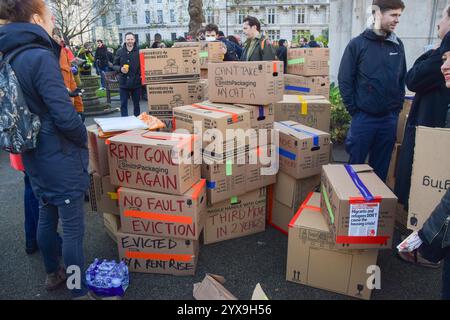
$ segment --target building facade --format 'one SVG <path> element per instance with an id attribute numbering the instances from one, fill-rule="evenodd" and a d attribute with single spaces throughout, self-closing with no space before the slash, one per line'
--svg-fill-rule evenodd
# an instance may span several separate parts
<path id="1" fill-rule="evenodd" d="M 325 32 L 328 28 L 329 18 L 329 0 L 203 0 L 204 12 L 206 23 L 216 23 L 227 36 L 233 34 L 242 35 L 242 21 L 247 14 L 261 19 L 263 31 L 269 38 L 275 41 L 281 39 L 291 40 L 301 33 L 308 33 L 318 36 Z M 117 45 L 123 42 L 124 36 L 127 32 L 132 32 L 137 35 L 140 44 L 153 42 L 155 33 L 160 33 L 165 40 L 174 40 L 180 36 L 186 37 L 189 27 L 188 0 L 116 0 L 119 10 L 110 13 L 98 22 L 94 32 L 94 39 L 103 39 L 109 44 Z"/>

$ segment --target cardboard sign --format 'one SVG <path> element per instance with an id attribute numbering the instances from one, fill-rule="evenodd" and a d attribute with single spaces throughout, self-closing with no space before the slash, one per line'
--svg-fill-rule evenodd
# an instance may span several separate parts
<path id="1" fill-rule="evenodd" d="M 148 85 L 147 89 L 149 112 L 150 115 L 160 118 L 173 118 L 172 108 L 193 104 L 195 103 L 205 101 L 205 93 L 207 89 L 206 82 L 202 81 L 196 82 L 174 83 L 165 83 Z"/>
<path id="2" fill-rule="evenodd" d="M 272 62 L 236 62 L 210 63 L 208 67 L 209 81 L 209 100 L 216 103 L 244 104 L 265 105 L 281 101 L 284 91 L 284 85 L 283 62 L 274 61 Z"/>
<path id="3" fill-rule="evenodd" d="M 370 275 L 367 271 L 368 267 L 377 265 L 378 250 L 342 250 L 334 241 L 334 237 L 329 228 L 325 219 L 321 213 L 320 205 L 321 199 L 320 193 L 315 193 L 310 195 L 292 220 L 289 226 L 288 254 L 287 263 L 286 280 L 292 282 L 342 294 L 361 299 L 370 300 L 372 291 L 366 286 Z"/>
<path id="4" fill-rule="evenodd" d="M 329 76 L 330 72 L 329 62 L 330 60 L 330 50 L 327 48 L 292 48 L 288 50 L 288 62 L 287 73 L 296 75 L 305 76 Z"/>
<path id="5" fill-rule="evenodd" d="M 208 211 L 207 220 L 204 232 L 204 243 L 209 244 L 237 238 L 265 231 L 266 211 L 266 187 L 239 197 L 234 197 L 228 200 L 212 206 L 208 207 Z"/>
<path id="6" fill-rule="evenodd" d="M 148 49 L 140 50 L 142 85 L 158 82 L 180 82 L 200 79 L 200 74 L 199 47 L 188 47 L 184 48 L 174 48 Z"/>
<path id="7" fill-rule="evenodd" d="M 170 194 L 182 195 L 200 180 L 200 165 L 179 163 L 182 159 L 195 157 L 193 145 L 195 138 L 193 135 L 183 134 L 174 134 L 159 132 L 150 132 L 143 130 L 135 130 L 114 137 L 108 140 L 109 146 L 108 152 L 111 176 L 111 182 L 113 185 L 163 193 Z"/>
<path id="8" fill-rule="evenodd" d="M 275 121 L 279 122 L 284 121 L 294 121 L 307 126 L 329 133 L 331 130 L 331 104 L 325 97 L 321 96 L 286 95 L 285 94 L 282 101 L 275 104 Z"/>
<path id="9" fill-rule="evenodd" d="M 409 205 L 408 229 L 415 231 L 422 229 L 423 225 L 441 201 L 450 186 L 450 129 L 418 127 L 416 135 L 416 142 L 414 159 L 412 175 Z"/>
<path id="10" fill-rule="evenodd" d="M 288 233 L 288 226 L 300 206 L 310 193 L 315 191 L 320 187 L 321 181 L 321 176 L 317 175 L 309 178 L 301 179 L 296 179 L 281 171 L 277 174 L 277 181 L 275 185 L 274 198 L 275 198 L 273 211 L 269 218 L 269 223 L 278 230 L 287 235 Z"/>
<path id="11" fill-rule="evenodd" d="M 330 134 L 290 121 L 275 122 L 275 129 L 280 131 L 279 145 L 280 163 L 280 170 L 288 174 L 297 179 L 307 178 L 321 173 L 322 167 L 330 162 L 331 142 L 331 138 Z"/>
<path id="12" fill-rule="evenodd" d="M 161 274 L 167 274 L 179 276 L 188 276 L 195 275 L 199 251 L 199 242 L 194 240 L 186 240 L 148 236 L 126 234 L 120 231 L 118 234 L 118 244 L 119 256 L 127 265 L 130 272 Z"/>
<path id="13" fill-rule="evenodd" d="M 319 76 L 307 77 L 295 75 L 287 74 L 285 76 L 285 95 L 304 95 L 308 96 L 310 95 L 323 96 L 327 99 L 330 94 L 330 80 L 328 76 Z"/>
<path id="14" fill-rule="evenodd" d="M 122 228 L 122 232 L 126 233 L 157 236 L 194 240 L 198 240 L 204 225 L 206 216 L 206 180 L 201 180 L 198 184 L 194 185 L 188 192 L 180 196 L 169 195 L 126 188 L 119 188 L 120 215 Z"/>
<path id="15" fill-rule="evenodd" d="M 391 249 L 395 222 L 397 199 L 390 189 L 383 183 L 368 165 L 355 165 L 351 166 L 337 165 L 327 165 L 323 167 L 322 182 L 322 195 L 321 206 L 322 212 L 329 224 L 330 228 L 338 247 L 349 249 Z"/>
<path id="16" fill-rule="evenodd" d="M 117 187 L 111 184 L 110 176 L 100 176 L 95 172 L 90 175 L 90 197 L 91 207 L 92 211 L 102 213 L 108 213 L 113 214 L 119 216 L 120 212 L 119 208 L 118 201 Z"/>

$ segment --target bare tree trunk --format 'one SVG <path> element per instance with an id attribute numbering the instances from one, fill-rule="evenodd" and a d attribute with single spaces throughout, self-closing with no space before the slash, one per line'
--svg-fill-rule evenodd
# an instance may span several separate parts
<path id="1" fill-rule="evenodd" d="M 202 23 L 206 22 L 205 21 L 205 18 L 203 12 L 203 1 L 201 0 L 189 0 L 189 9 L 188 9 L 190 17 L 189 30 L 189 34 L 194 37 L 195 37 L 197 32 L 202 28 Z"/>

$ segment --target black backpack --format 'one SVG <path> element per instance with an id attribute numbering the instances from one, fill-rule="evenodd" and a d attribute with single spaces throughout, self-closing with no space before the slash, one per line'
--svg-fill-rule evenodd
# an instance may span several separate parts
<path id="1" fill-rule="evenodd" d="M 5 55 L 0 51 L 0 148 L 10 153 L 16 154 L 20 154 L 32 149 L 36 148 L 37 142 L 37 138 L 41 125 L 40 121 L 38 116 L 30 112 L 25 100 L 20 84 L 13 69 L 10 64 L 13 59 L 20 53 L 26 50 L 34 48 L 42 48 L 48 50 L 46 47 L 33 44 L 23 46 L 12 51 Z"/>

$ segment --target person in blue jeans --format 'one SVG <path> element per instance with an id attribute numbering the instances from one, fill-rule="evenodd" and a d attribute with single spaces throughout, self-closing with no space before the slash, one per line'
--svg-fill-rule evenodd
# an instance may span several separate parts
<path id="1" fill-rule="evenodd" d="M 405 92 L 406 60 L 404 46 L 394 32 L 399 22 L 399 18 L 405 7 L 401 0 L 374 0 L 373 2 L 380 10 L 373 13 L 375 17 L 373 26 L 367 29 L 359 36 L 351 40 L 344 53 L 341 63 L 338 77 L 339 87 L 345 106 L 353 118 L 346 142 L 346 149 L 350 156 L 350 164 L 365 164 L 369 155 L 369 163 L 381 180 L 386 181 L 392 153 L 396 142 L 396 133 L 399 115 L 403 107 Z"/>
<path id="2" fill-rule="evenodd" d="M 130 32 L 125 35 L 125 39 L 126 43 L 117 52 L 114 62 L 114 70 L 120 72 L 119 80 L 120 86 L 121 114 L 122 117 L 128 117 L 128 99 L 131 97 L 134 107 L 134 114 L 136 117 L 140 115 L 140 110 L 141 80 L 141 70 L 139 52 L 134 34 Z"/>
<path id="3" fill-rule="evenodd" d="M 36 148 L 22 153 L 22 159 L 25 170 L 29 177 L 34 194 L 39 201 L 40 207 L 37 235 L 37 242 L 43 257 L 46 272 L 45 289 L 54 290 L 66 283 L 66 269 L 70 267 L 81 271 L 81 285 L 71 290 L 74 299 L 90 299 L 83 275 L 85 271 L 85 263 L 83 249 L 84 227 L 84 195 L 89 186 L 87 135 L 86 129 L 72 104 L 62 77 L 59 62 L 61 47 L 51 37 L 54 26 L 51 11 L 44 1 L 38 0 L 26 1 L 9 1 L 0 7 L 0 19 L 8 22 L 0 28 L 0 51 L 6 55 L 15 53 L 14 59 L 10 63 L 22 90 L 21 96 L 32 113 L 38 115 L 41 125 L 37 140 Z M 60 263 L 58 253 L 58 243 L 57 230 L 60 219 L 62 223 L 63 235 L 63 252 L 64 267 Z"/>
<path id="4" fill-rule="evenodd" d="M 34 195 L 29 178 L 25 173 L 24 180 L 25 185 L 24 194 L 25 228 L 26 250 L 25 248 L 27 254 L 31 254 L 35 253 L 38 249 L 37 238 L 37 232 L 39 217 L 39 202 Z"/>

